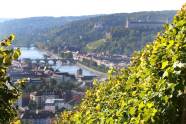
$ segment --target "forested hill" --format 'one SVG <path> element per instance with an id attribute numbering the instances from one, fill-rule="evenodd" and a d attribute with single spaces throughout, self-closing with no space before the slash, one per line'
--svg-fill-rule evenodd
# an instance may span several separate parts
<path id="1" fill-rule="evenodd" d="M 51 50 L 60 50 L 65 49 L 87 51 L 111 53 L 126 54 L 130 55 L 133 51 L 142 48 L 145 44 L 153 39 L 157 32 L 161 30 L 163 23 L 170 22 L 172 18 L 176 13 L 176 11 L 160 11 L 156 12 L 147 12 L 125 13 L 105 15 L 100 15 L 80 17 L 69 17 L 54 18 L 50 17 L 30 18 L 25 19 L 8 21 L 4 23 L 0 24 L 0 32 L 1 36 L 11 33 L 15 33 L 17 37 L 17 41 L 15 43 L 18 45 L 23 44 L 25 45 L 33 43 L 37 44 L 40 47 L 44 47 Z M 127 19 L 128 21 L 128 27 L 126 27 Z"/>
<path id="2" fill-rule="evenodd" d="M 12 33 L 16 34 L 16 45 L 26 46 L 30 44 L 32 44 L 38 42 L 36 39 L 40 38 L 40 35 L 44 32 L 48 31 L 51 28 L 55 27 L 59 27 L 70 22 L 84 19 L 91 17 L 93 16 L 80 16 L 74 17 L 68 16 L 70 17 L 34 17 L 19 19 L 14 19 L 8 20 L 0 19 L 2 20 L 0 24 L 0 39 L 2 39 Z M 42 40 L 43 42 L 43 39 Z"/>
<path id="3" fill-rule="evenodd" d="M 43 34 L 43 37 L 47 38 L 48 41 L 45 46 L 49 47 L 49 49 L 57 50 L 58 49 L 66 48 L 70 49 L 87 51 L 102 52 L 111 53 L 126 54 L 130 55 L 133 51 L 142 48 L 145 44 L 153 39 L 157 32 L 161 30 L 163 23 L 170 22 L 173 16 L 175 15 L 176 11 L 161 11 L 157 12 L 141 12 L 128 14 L 126 13 L 106 15 L 99 16 L 83 20 L 75 21 L 66 25 L 59 27 L 54 28 Z M 131 27 L 125 28 L 127 19 L 129 22 L 137 22 L 136 27 Z M 157 26 L 156 23 L 160 23 L 161 26 Z"/>

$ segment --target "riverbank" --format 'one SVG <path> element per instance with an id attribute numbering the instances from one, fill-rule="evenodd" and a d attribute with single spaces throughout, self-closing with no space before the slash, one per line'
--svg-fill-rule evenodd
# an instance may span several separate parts
<path id="1" fill-rule="evenodd" d="M 96 74 L 97 76 L 106 77 L 107 77 L 107 73 L 101 72 L 92 68 L 89 67 L 85 65 L 78 62 L 77 61 L 76 65 L 89 71 Z M 40 50 L 53 58 L 56 58 L 61 59 L 63 58 L 49 51 L 42 49 L 38 49 Z"/>
<path id="2" fill-rule="evenodd" d="M 76 64 L 81 67 L 86 69 L 90 71 L 103 77 L 106 77 L 107 75 L 107 73 L 104 73 L 91 68 L 86 66 L 82 64 L 77 62 Z"/>

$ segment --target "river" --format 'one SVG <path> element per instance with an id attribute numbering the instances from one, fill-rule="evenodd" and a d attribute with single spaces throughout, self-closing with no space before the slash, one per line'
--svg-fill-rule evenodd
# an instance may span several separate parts
<path id="1" fill-rule="evenodd" d="M 62 65 L 59 63 L 57 63 L 56 66 L 53 66 L 54 69 L 58 69 L 61 72 L 67 72 L 71 74 L 75 74 L 77 70 L 81 68 L 83 71 L 83 75 L 85 76 L 89 76 L 96 75 L 95 73 L 88 70 L 77 65 Z M 47 54 L 34 47 L 28 48 L 26 48 L 22 47 L 21 50 L 21 54 L 20 59 L 26 58 L 35 59 L 39 59 L 44 58 L 44 54 Z"/>

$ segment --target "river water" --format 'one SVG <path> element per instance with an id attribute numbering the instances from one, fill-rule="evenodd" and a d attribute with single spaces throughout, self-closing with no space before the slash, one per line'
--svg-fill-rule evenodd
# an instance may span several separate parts
<path id="1" fill-rule="evenodd" d="M 56 63 L 58 64 L 52 68 L 57 69 L 61 72 L 67 72 L 71 74 L 75 74 L 77 71 L 77 70 L 81 68 L 83 71 L 83 75 L 86 76 L 91 76 L 96 74 L 84 68 L 80 67 L 77 65 L 61 65 L 60 63 Z M 33 47 L 29 48 L 21 48 L 21 54 L 20 59 L 26 58 L 35 59 L 39 59 L 44 58 L 44 55 L 45 53 Z"/>

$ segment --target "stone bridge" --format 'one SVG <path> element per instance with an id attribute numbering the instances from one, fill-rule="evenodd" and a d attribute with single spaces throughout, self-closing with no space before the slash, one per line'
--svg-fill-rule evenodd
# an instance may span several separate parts
<path id="1" fill-rule="evenodd" d="M 27 61 L 33 63 L 35 62 L 39 64 L 39 63 L 44 62 L 44 64 L 52 64 L 48 62 L 52 62 L 53 65 L 56 65 L 57 62 L 60 62 L 62 64 L 74 64 L 75 62 L 75 60 L 70 58 L 61 59 L 49 58 L 34 59 L 33 59 L 25 58 L 27 59 L 23 59 L 20 61 Z"/>

